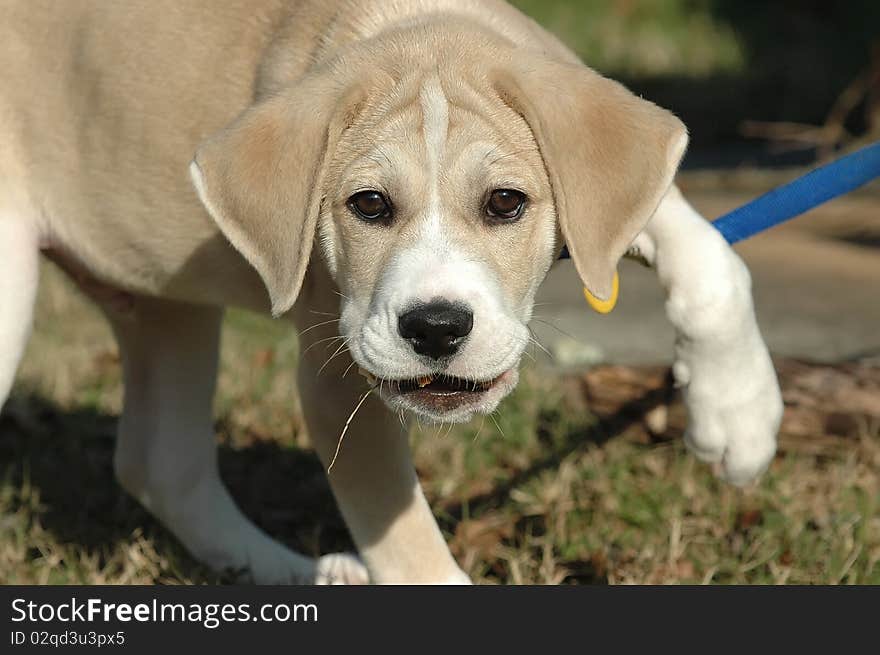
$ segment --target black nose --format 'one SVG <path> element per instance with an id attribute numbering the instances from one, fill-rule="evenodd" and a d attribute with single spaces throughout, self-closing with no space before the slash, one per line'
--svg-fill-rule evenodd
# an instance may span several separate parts
<path id="1" fill-rule="evenodd" d="M 439 359 L 453 355 L 471 332 L 473 324 L 473 312 L 463 304 L 454 304 L 447 301 L 435 301 L 414 308 L 401 315 L 398 321 L 398 329 L 401 336 L 411 344 L 416 353 L 435 359 Z"/>

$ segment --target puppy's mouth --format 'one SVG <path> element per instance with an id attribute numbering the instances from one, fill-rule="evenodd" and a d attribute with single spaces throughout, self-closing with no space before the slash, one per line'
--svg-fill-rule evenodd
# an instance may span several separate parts
<path id="1" fill-rule="evenodd" d="M 394 408 L 411 410 L 426 417 L 443 420 L 458 420 L 455 415 L 461 415 L 461 420 L 465 420 L 471 415 L 484 409 L 491 411 L 500 399 L 512 389 L 516 382 L 516 369 L 511 369 L 494 378 L 486 380 L 467 379 L 439 373 L 416 378 L 404 379 L 381 379 L 362 369 L 361 374 L 365 376 L 370 384 L 377 388 L 383 400 Z"/>
<path id="2" fill-rule="evenodd" d="M 485 381 L 468 380 L 461 378 L 440 374 L 438 375 L 430 375 L 414 379 L 387 381 L 392 391 L 401 394 L 418 394 L 447 396 L 457 394 L 479 394 L 490 390 L 504 376 L 499 376 L 491 380 Z"/>

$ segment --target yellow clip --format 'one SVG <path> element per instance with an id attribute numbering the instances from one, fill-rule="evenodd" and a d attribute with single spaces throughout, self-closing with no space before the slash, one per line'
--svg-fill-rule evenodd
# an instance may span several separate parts
<path id="1" fill-rule="evenodd" d="M 600 314 L 608 314 L 613 310 L 617 302 L 619 294 L 619 274 L 615 272 L 613 280 L 611 297 L 607 300 L 601 300 L 592 295 L 585 287 L 584 290 L 584 295 L 590 307 Z"/>

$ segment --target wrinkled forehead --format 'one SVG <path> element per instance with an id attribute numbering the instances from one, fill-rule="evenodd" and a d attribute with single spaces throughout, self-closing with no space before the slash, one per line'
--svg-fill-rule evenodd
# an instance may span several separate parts
<path id="1" fill-rule="evenodd" d="M 333 228 L 325 231 L 324 244 L 340 256 L 334 261 L 344 269 L 343 283 L 349 296 L 368 302 L 381 289 L 407 290 L 402 302 L 440 297 L 482 308 L 506 306 L 522 314 L 552 259 L 556 226 L 549 180 L 532 131 L 523 119 L 499 100 L 463 84 L 441 82 L 437 76 L 428 77 L 367 108 L 348 131 L 347 140 L 342 142 L 328 192 L 334 195 Z M 528 197 L 530 210 L 525 219 L 501 226 L 486 220 L 486 203 L 493 190 L 514 188 Z M 369 224 L 353 218 L 346 201 L 353 195 L 366 190 L 382 192 L 392 208 L 393 219 L 386 225 Z"/>
<path id="2" fill-rule="evenodd" d="M 347 131 L 340 145 L 341 154 L 335 166 L 340 182 L 368 183 L 372 181 L 390 184 L 397 182 L 410 187 L 424 186 L 433 175 L 454 183 L 461 177 L 476 185 L 487 176 L 485 183 L 506 184 L 536 189 L 545 181 L 544 166 L 532 132 L 524 119 L 495 96 L 482 92 L 466 82 L 442 79 L 436 74 L 400 83 L 389 96 L 374 99 Z"/>

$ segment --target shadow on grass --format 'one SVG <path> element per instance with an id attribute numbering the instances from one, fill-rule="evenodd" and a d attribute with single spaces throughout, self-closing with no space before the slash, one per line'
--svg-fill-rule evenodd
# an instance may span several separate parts
<path id="1" fill-rule="evenodd" d="M 527 467 L 514 472 L 507 480 L 496 485 L 491 491 L 456 500 L 443 506 L 444 514 L 453 521 L 461 520 L 465 508 L 473 514 L 501 507 L 506 501 L 511 491 L 539 476 L 545 471 L 558 468 L 564 459 L 574 453 L 585 449 L 589 446 L 601 446 L 611 439 L 625 433 L 635 426 L 643 424 L 646 414 L 658 406 L 670 404 L 676 394 L 671 369 L 661 386 L 647 389 L 640 395 L 624 403 L 614 411 L 606 414 L 596 412 L 597 421 L 589 426 L 570 430 L 562 440 L 553 440 L 550 429 L 557 417 L 545 412 L 541 415 L 537 429 L 538 438 L 547 446 L 547 455 L 530 463 Z"/>
<path id="2" fill-rule="evenodd" d="M 171 548 L 181 575 L 196 581 L 211 582 L 224 581 L 201 568 L 151 515 L 123 491 L 114 478 L 112 465 L 117 418 L 86 407 L 68 411 L 37 395 L 14 395 L 0 416 L 0 472 L 5 487 L 16 490 L 28 485 L 39 493 L 38 520 L 57 542 L 76 544 L 101 558 L 118 545 L 128 543 L 138 530 L 157 542 L 157 549 Z M 321 466 L 314 453 L 270 442 L 256 442 L 244 448 L 231 448 L 229 427 L 221 420 L 218 424 L 220 473 L 245 514 L 272 536 L 300 552 L 311 554 L 353 549 L 351 540 L 338 512 Z M 34 548 L 34 558 L 41 554 Z"/>
<path id="3" fill-rule="evenodd" d="M 40 525 L 59 543 L 73 544 L 100 558 L 130 541 L 139 530 L 156 544 L 157 551 L 170 556 L 171 569 L 160 577 L 210 583 L 229 580 L 213 574 L 197 564 L 156 520 L 120 488 L 113 475 L 113 455 L 117 417 L 87 407 L 66 411 L 42 397 L 34 394 L 13 396 L 0 418 L 0 470 L 5 488 L 19 489 L 27 485 L 39 492 L 39 508 L 29 510 L 39 514 Z M 268 533 L 297 551 L 309 554 L 353 550 L 353 544 L 336 506 L 320 463 L 314 453 L 270 441 L 253 441 L 245 447 L 234 448 L 229 445 L 238 428 L 221 419 L 217 425 L 221 474 L 243 512 Z M 453 532 L 466 506 L 472 516 L 495 510 L 506 504 L 510 491 L 559 466 L 565 458 L 592 445 L 600 445 L 642 423 L 646 412 L 671 400 L 671 384 L 649 389 L 607 414 L 597 413 L 597 422 L 554 437 L 554 427 L 561 418 L 547 409 L 538 420 L 537 437 L 546 446 L 545 455 L 510 475 L 487 492 L 438 503 L 435 509 L 443 526 Z M 600 580 L 589 566 L 571 574 L 582 582 Z M 32 557 L 42 556 L 35 543 Z"/>

